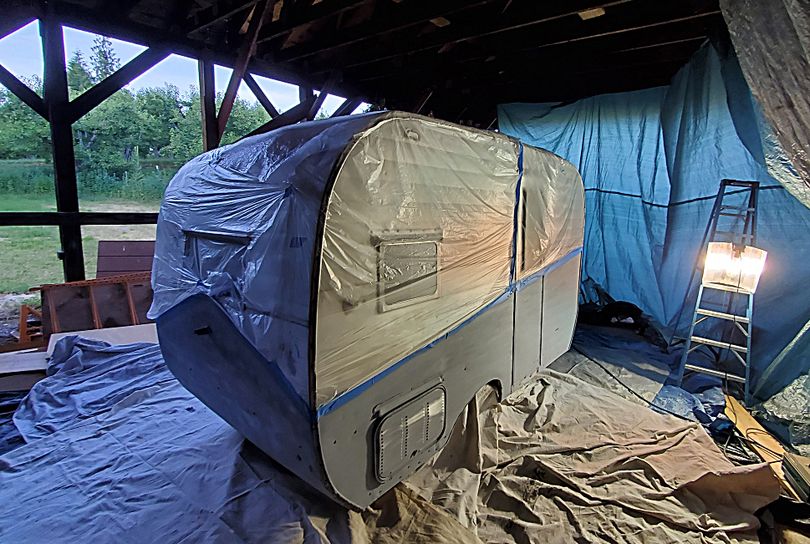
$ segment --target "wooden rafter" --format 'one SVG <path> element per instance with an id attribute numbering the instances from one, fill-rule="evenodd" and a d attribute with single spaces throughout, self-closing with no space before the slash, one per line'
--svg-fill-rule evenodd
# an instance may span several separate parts
<path id="1" fill-rule="evenodd" d="M 350 114 L 362 103 L 362 100 L 358 98 L 349 98 L 344 101 L 333 113 L 330 117 L 334 118 Z"/>
<path id="2" fill-rule="evenodd" d="M 252 7 L 256 2 L 256 0 L 220 0 L 212 3 L 210 7 L 195 12 L 188 16 L 184 26 L 187 34 L 193 34 L 212 27 L 245 11 Z"/>
<path id="3" fill-rule="evenodd" d="M 276 107 L 272 103 L 258 84 L 255 79 L 250 73 L 246 72 L 243 76 L 243 79 L 258 101 L 272 118 L 278 117 L 279 113 Z"/>
<path id="4" fill-rule="evenodd" d="M 279 20 L 266 25 L 260 36 L 258 43 L 264 43 L 283 36 L 290 32 L 295 28 L 307 24 L 316 24 L 328 19 L 337 17 L 344 13 L 375 1 L 376 0 L 356 0 L 347 2 L 336 0 L 324 0 L 317 4 L 309 6 L 307 10 L 301 10 L 292 15 L 285 21 Z"/>
<path id="5" fill-rule="evenodd" d="M 0 83 L 13 93 L 13 94 L 42 117 L 47 120 L 49 116 L 47 107 L 43 99 L 36 93 L 4 67 L 0 64 Z"/>
<path id="6" fill-rule="evenodd" d="M 71 122 L 75 122 L 134 79 L 142 74 L 163 60 L 169 55 L 169 51 L 150 48 L 144 51 L 106 78 L 86 91 L 70 102 L 70 111 L 69 118 Z"/>
<path id="7" fill-rule="evenodd" d="M 315 43 L 290 48 L 277 54 L 277 61 L 294 61 L 362 42 L 372 40 L 382 35 L 426 23 L 440 16 L 448 17 L 458 12 L 472 9 L 495 2 L 493 0 L 453 0 L 449 2 L 380 2 L 374 15 L 367 23 L 357 25 L 348 29 L 335 29 L 326 36 L 320 37 Z"/>
<path id="8" fill-rule="evenodd" d="M 227 87 L 217 116 L 218 134 L 216 145 L 219 145 L 219 141 L 224 133 L 229 118 L 231 113 L 239 86 L 247 71 L 250 60 L 255 50 L 257 38 L 270 6 L 269 0 L 258 0 L 251 14 L 247 30 L 245 34 Z"/>
<path id="9" fill-rule="evenodd" d="M 315 100 L 315 96 L 310 96 L 309 99 L 280 114 L 279 116 L 273 119 L 251 132 L 248 136 L 266 133 L 277 128 L 293 124 L 306 119 Z"/>

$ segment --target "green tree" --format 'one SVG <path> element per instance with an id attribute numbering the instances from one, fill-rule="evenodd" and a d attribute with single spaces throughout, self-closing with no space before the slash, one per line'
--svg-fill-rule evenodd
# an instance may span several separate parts
<path id="1" fill-rule="evenodd" d="M 104 36 L 97 36 L 93 41 L 91 49 L 90 66 L 91 66 L 93 82 L 96 83 L 104 79 L 116 71 L 120 67 L 121 63 L 114 50 L 110 39 Z"/>
<path id="2" fill-rule="evenodd" d="M 0 86 L 0 159 L 43 158 L 50 158 L 50 134 L 47 122 L 35 112 L 4 87 Z M 23 82 L 40 94 L 43 86 L 40 78 L 35 76 L 29 79 L 22 78 Z"/>
<path id="3" fill-rule="evenodd" d="M 167 147 L 167 153 L 180 161 L 186 161 L 202 153 L 201 120 L 199 91 L 192 87 L 181 101 L 180 113 L 170 136 L 170 143 Z M 271 119 L 264 109 L 257 103 L 253 104 L 237 97 L 221 141 L 222 145 L 233 143 Z M 221 93 L 216 99 L 217 107 L 221 104 L 222 98 Z"/>
<path id="4" fill-rule="evenodd" d="M 133 155 L 138 147 L 146 120 L 142 112 L 138 109 L 135 97 L 127 90 L 121 90 L 110 97 L 79 120 L 74 126 L 75 149 L 78 169 L 90 169 L 120 176 L 132 167 Z"/>
<path id="5" fill-rule="evenodd" d="M 67 76 L 68 84 L 71 94 L 77 95 L 91 87 L 93 84 L 93 80 L 80 50 L 75 50 L 68 63 L 67 70 Z"/>
<path id="6" fill-rule="evenodd" d="M 171 142 L 171 132 L 176 129 L 183 113 L 184 105 L 179 89 L 172 85 L 167 84 L 163 87 L 140 89 L 135 95 L 136 107 L 141 114 L 144 123 L 141 129 L 140 147 L 142 156 L 162 157 L 166 155 L 166 148 Z"/>

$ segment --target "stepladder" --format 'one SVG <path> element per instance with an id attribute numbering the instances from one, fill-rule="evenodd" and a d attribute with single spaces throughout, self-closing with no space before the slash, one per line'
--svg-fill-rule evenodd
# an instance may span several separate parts
<path id="1" fill-rule="evenodd" d="M 742 384 L 744 391 L 744 402 L 749 405 L 750 395 L 752 324 L 755 285 L 743 285 L 740 278 L 733 275 L 720 277 L 707 277 L 706 262 L 695 266 L 691 282 L 702 271 L 702 277 L 679 365 L 677 377 L 678 384 L 682 382 L 685 371 L 697 372 Z M 710 246 L 726 245 L 735 254 L 756 243 L 756 218 L 759 183 L 754 181 L 722 180 L 701 247 L 701 255 L 708 258 Z M 702 363 L 709 359 L 709 364 L 698 364 L 695 352 L 700 349 L 704 356 Z"/>
<path id="2" fill-rule="evenodd" d="M 686 370 L 710 375 L 726 380 L 743 384 L 744 392 L 744 402 L 748 405 L 750 394 L 751 347 L 753 308 L 753 292 L 725 285 L 700 284 L 696 304 L 689 331 L 680 362 L 679 379 L 680 383 Z M 743 371 L 741 375 L 726 368 L 713 368 L 690 362 L 690 355 L 703 345 L 711 352 L 716 364 L 721 364 L 721 356 L 724 352 L 733 356 L 734 360 L 742 366 Z M 697 326 L 718 320 L 731 327 L 718 327 L 726 330 L 726 335 L 719 338 L 711 338 L 707 335 L 696 332 Z M 726 299 L 725 311 L 714 309 L 724 294 Z M 740 307 L 744 308 L 743 312 L 734 310 Z M 710 302 L 707 298 L 715 298 Z"/>

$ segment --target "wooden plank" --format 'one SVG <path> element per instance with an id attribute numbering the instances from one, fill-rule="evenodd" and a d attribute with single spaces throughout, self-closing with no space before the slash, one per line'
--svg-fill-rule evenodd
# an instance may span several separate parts
<path id="1" fill-rule="evenodd" d="M 99 278 L 117 275 L 150 271 L 152 266 L 153 258 L 150 254 L 150 256 L 130 256 L 126 257 L 114 256 L 98 260 L 96 277 Z"/>
<path id="2" fill-rule="evenodd" d="M 726 394 L 725 415 L 732 421 L 739 432 L 747 439 L 750 446 L 764 462 L 769 463 L 769 466 L 782 485 L 783 489 L 792 497 L 799 501 L 799 497 L 785 478 L 781 460 L 784 455 L 785 451 L 781 443 L 777 440 L 756 421 L 737 399 Z"/>
<path id="3" fill-rule="evenodd" d="M 159 213 L 137 212 L 0 212 L 0 226 L 30 226 L 71 224 L 75 222 L 81 225 L 122 225 L 145 224 L 156 224 Z"/>
<path id="4" fill-rule="evenodd" d="M 153 240 L 132 241 L 128 240 L 103 240 L 98 242 L 98 256 L 149 256 L 150 258 L 154 255 L 155 241 Z"/>

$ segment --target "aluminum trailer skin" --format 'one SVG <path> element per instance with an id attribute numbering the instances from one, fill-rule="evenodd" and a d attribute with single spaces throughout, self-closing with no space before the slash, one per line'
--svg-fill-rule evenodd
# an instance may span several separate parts
<path id="1" fill-rule="evenodd" d="M 492 384 L 502 396 L 569 349 L 575 324 L 584 223 L 583 184 L 575 168 L 560 157 L 494 132 L 481 131 L 407 113 L 384 112 L 299 124 L 245 139 L 197 157 L 182 168 L 168 186 L 160 212 L 153 275 L 155 298 L 149 315 L 156 319 L 161 348 L 168 366 L 183 385 L 263 451 L 325 495 L 350 507 L 363 508 L 415 471 L 446 444 L 455 421 L 480 388 Z"/>

